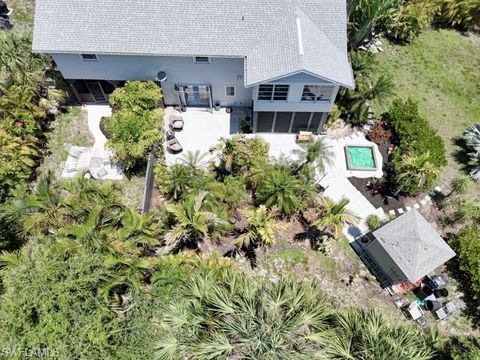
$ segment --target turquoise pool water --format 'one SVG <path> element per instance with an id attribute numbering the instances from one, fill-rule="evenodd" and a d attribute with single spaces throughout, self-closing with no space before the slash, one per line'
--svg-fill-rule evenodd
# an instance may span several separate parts
<path id="1" fill-rule="evenodd" d="M 353 170 L 357 169 L 358 170 L 376 170 L 376 164 L 372 147 L 366 146 L 347 146 L 346 148 L 347 162 L 348 168 Z"/>

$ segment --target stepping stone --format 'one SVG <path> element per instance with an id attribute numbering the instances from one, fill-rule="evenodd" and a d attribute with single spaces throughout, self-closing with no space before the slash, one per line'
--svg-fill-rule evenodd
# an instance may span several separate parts
<path id="1" fill-rule="evenodd" d="M 396 214 L 394 210 L 389 210 L 389 215 L 393 216 L 397 215 Z"/>
<path id="2" fill-rule="evenodd" d="M 412 208 L 410 206 L 406 206 L 406 208 L 407 212 L 411 210 Z"/>
<path id="3" fill-rule="evenodd" d="M 421 206 L 417 203 L 415 203 L 414 206 L 415 209 L 419 209 L 420 207 Z"/>
<path id="4" fill-rule="evenodd" d="M 427 204 L 427 200 L 423 199 L 420 201 L 420 202 L 422 206 L 428 205 Z"/>
<path id="5" fill-rule="evenodd" d="M 431 201 L 431 197 L 428 195 L 426 195 L 425 198 L 426 201 Z"/>
<path id="6" fill-rule="evenodd" d="M 397 210 L 399 214 L 403 214 L 404 213 L 404 209 L 402 208 L 400 208 Z"/>
<path id="7" fill-rule="evenodd" d="M 441 188 L 438 186 L 434 188 L 435 191 L 441 193 L 442 189 L 441 191 Z"/>

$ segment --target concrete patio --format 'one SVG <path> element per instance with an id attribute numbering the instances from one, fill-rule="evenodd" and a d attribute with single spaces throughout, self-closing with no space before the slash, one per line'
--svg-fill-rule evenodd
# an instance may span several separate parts
<path id="1" fill-rule="evenodd" d="M 236 109 L 230 114 L 223 108 L 218 111 L 210 111 L 206 109 L 199 109 L 191 108 L 186 112 L 181 113 L 184 123 L 184 130 L 175 132 L 176 137 L 184 149 L 180 154 L 172 154 L 166 151 L 166 163 L 170 165 L 180 162 L 184 155 L 189 152 L 198 152 L 201 154 L 206 154 L 204 161 L 210 161 L 212 157 L 209 152 L 210 148 L 219 142 L 219 138 L 231 136 L 238 133 L 241 120 L 245 118 L 249 113 L 241 109 Z M 172 107 L 165 108 L 165 130 L 169 130 L 169 119 L 171 114 L 175 111 Z"/>

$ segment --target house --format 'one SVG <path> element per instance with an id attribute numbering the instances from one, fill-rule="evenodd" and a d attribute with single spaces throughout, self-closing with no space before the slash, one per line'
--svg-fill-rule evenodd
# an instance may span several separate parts
<path id="1" fill-rule="evenodd" d="M 103 103 L 115 87 L 128 80 L 157 80 L 163 89 L 165 105 L 211 108 L 217 105 L 224 107 L 246 107 L 252 109 L 254 132 L 296 133 L 299 129 L 321 130 L 340 87 L 354 88 L 354 81 L 347 51 L 346 22 L 346 0 L 133 0 L 129 1 L 105 0 L 36 0 L 33 48 L 35 52 L 51 54 L 58 68 L 71 85 L 79 101 L 87 103 Z"/>
<path id="2" fill-rule="evenodd" d="M 383 284 L 388 286 L 406 282 L 414 284 L 427 275 L 441 266 L 456 255 L 455 253 L 416 209 L 412 209 L 378 229 L 370 233 L 370 239 L 364 247 L 371 265 L 374 269 L 376 274 L 380 276 Z"/>

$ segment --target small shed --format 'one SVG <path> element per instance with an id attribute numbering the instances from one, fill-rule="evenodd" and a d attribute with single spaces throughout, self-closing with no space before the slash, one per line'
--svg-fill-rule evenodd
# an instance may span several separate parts
<path id="1" fill-rule="evenodd" d="M 386 282 L 392 285 L 407 281 L 413 284 L 445 263 L 456 255 L 455 253 L 436 231 L 416 209 L 413 209 L 393 220 L 371 233 L 371 239 L 365 249 Z"/>

